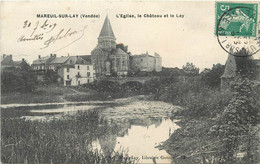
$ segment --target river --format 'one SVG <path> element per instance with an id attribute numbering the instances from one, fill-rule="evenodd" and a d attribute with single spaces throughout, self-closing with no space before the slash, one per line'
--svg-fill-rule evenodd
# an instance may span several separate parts
<path id="1" fill-rule="evenodd" d="M 154 160 L 159 163 L 171 163 L 171 157 L 166 151 L 156 148 L 160 143 L 168 139 L 171 134 L 177 129 L 179 128 L 176 124 L 176 120 L 169 119 L 173 113 L 181 108 L 164 102 L 148 100 L 145 96 L 137 96 L 135 97 L 125 98 L 108 101 L 99 101 L 77 102 L 56 103 L 36 104 L 24 105 L 26 104 L 15 104 L 3 105 L 1 106 L 2 112 L 2 117 L 9 116 L 7 117 L 22 118 L 28 120 L 48 121 L 54 119 L 65 119 L 64 115 L 72 115 L 81 110 L 100 110 L 99 117 L 105 120 L 105 124 L 116 124 L 117 130 L 111 129 L 107 129 L 108 133 L 97 137 L 91 144 L 92 148 L 101 152 L 105 155 L 111 155 L 111 153 L 119 151 L 124 151 L 132 158 L 136 159 L 140 163 L 153 163 Z"/>

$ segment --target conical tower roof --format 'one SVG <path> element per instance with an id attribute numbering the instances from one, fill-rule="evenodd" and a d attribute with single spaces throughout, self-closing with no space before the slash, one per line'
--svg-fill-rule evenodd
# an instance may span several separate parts
<path id="1" fill-rule="evenodd" d="M 100 33 L 99 38 L 109 37 L 115 39 L 115 38 L 110 22 L 108 16 L 106 16 L 103 26 Z"/>
<path id="2" fill-rule="evenodd" d="M 235 56 L 234 56 L 230 54 L 229 53 L 228 58 L 225 65 L 225 69 L 223 75 L 220 77 L 225 78 L 231 78 L 236 76 L 237 67 L 236 63 Z"/>

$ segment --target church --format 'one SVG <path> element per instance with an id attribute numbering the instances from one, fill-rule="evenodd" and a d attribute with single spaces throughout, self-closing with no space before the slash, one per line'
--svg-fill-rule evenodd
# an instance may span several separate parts
<path id="1" fill-rule="evenodd" d="M 129 55 L 120 48 L 116 48 L 116 39 L 113 32 L 108 16 L 106 16 L 104 23 L 99 36 L 98 39 L 98 43 L 97 45 L 91 53 L 91 60 L 93 65 L 96 72 L 96 76 L 98 77 L 103 75 L 104 76 L 109 76 L 113 74 L 115 74 L 118 76 L 126 76 L 128 72 L 129 66 Z"/>
<path id="2" fill-rule="evenodd" d="M 119 76 L 117 77 L 127 76 L 130 69 L 134 71 L 138 70 L 139 71 L 154 71 L 158 72 L 162 70 L 161 58 L 159 54 L 155 53 L 155 56 L 150 55 L 149 56 L 147 52 L 146 55 L 132 55 L 126 52 L 120 48 L 116 46 L 116 39 L 109 19 L 107 15 L 98 38 L 98 43 L 96 47 L 91 51 L 91 61 L 94 67 L 96 73 L 96 77 L 109 76 Z"/>

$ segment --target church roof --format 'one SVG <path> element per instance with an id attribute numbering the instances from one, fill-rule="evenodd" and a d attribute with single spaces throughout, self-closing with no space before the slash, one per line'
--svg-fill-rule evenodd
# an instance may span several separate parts
<path id="1" fill-rule="evenodd" d="M 126 51 L 125 53 L 121 48 L 117 48 L 111 53 L 118 55 L 116 54 L 120 55 L 118 54 L 122 55 L 126 55 L 125 54 L 127 55 Z"/>
<path id="2" fill-rule="evenodd" d="M 100 33 L 99 38 L 106 37 L 110 37 L 114 39 L 115 39 L 115 38 L 110 22 L 108 16 L 106 16 L 103 26 Z"/>
<path id="3" fill-rule="evenodd" d="M 236 76 L 237 67 L 236 63 L 235 56 L 229 54 L 228 58 L 225 65 L 225 69 L 223 75 L 222 74 L 221 78 L 231 78 Z"/>
<path id="4" fill-rule="evenodd" d="M 259 61 L 253 59 L 252 56 L 244 56 L 248 54 L 244 48 L 242 48 L 242 50 L 236 53 L 234 54 L 236 55 L 230 55 L 233 54 L 233 49 L 230 50 L 230 53 L 227 60 L 225 65 L 225 69 L 223 75 L 222 74 L 221 78 L 232 78 L 236 76 L 237 75 L 237 71 L 241 69 L 241 68 L 245 69 L 249 69 L 246 60 L 253 60 L 257 65 Z"/>

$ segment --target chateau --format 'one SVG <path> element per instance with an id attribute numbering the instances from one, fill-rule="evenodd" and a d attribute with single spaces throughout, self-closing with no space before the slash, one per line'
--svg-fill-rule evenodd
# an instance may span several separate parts
<path id="1" fill-rule="evenodd" d="M 129 70 L 136 71 L 145 71 L 149 72 L 154 71 L 158 72 L 162 70 L 162 63 L 161 65 L 162 60 L 159 54 L 155 53 L 155 56 L 152 56 L 147 53 L 139 55 L 132 55 L 126 52 L 120 48 L 116 46 L 116 39 L 109 20 L 108 16 L 106 16 L 105 20 L 98 38 L 98 43 L 96 47 L 92 50 L 91 55 L 91 60 L 94 67 L 96 73 L 96 77 L 107 76 L 127 76 Z"/>

